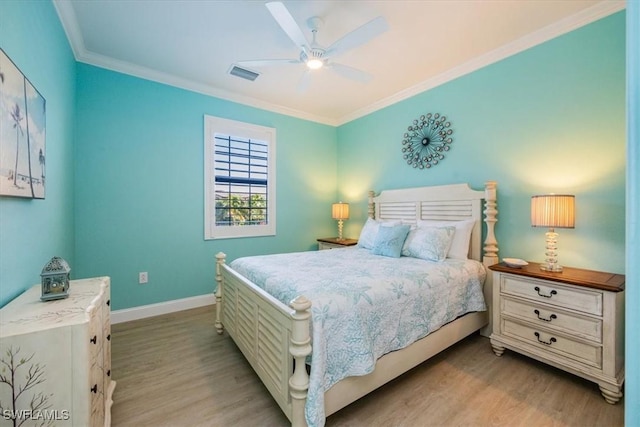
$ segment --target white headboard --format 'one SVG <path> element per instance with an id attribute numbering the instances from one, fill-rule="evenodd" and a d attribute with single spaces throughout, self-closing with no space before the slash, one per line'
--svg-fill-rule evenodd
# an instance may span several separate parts
<path id="1" fill-rule="evenodd" d="M 472 233 L 470 245 L 470 258 L 483 262 L 483 256 L 486 265 L 496 264 L 498 248 L 494 233 L 494 226 L 497 221 L 496 216 L 496 185 L 495 181 L 488 181 L 483 191 L 473 190 L 466 184 L 458 184 L 390 190 L 385 190 L 375 197 L 373 192 L 369 192 L 369 217 L 386 220 L 401 220 L 408 223 L 414 223 L 418 220 L 436 220 L 453 221 L 469 219 L 476 220 Z M 487 225 L 487 231 L 483 255 L 482 251 L 482 229 L 481 224 L 483 199 L 485 202 L 484 221 Z"/>

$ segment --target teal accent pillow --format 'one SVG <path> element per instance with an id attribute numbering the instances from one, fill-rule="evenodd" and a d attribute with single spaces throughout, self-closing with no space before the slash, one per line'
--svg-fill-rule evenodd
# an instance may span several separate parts
<path id="1" fill-rule="evenodd" d="M 444 260 L 447 256 L 453 240 L 456 230 L 455 226 L 449 226 L 445 227 L 421 227 L 411 230 L 405 241 L 401 254 L 404 256 L 439 262 Z"/>
<path id="2" fill-rule="evenodd" d="M 399 258 L 406 238 L 410 230 L 410 225 L 396 225 L 394 226 L 380 226 L 377 233 L 372 251 L 373 254 L 391 257 Z"/>

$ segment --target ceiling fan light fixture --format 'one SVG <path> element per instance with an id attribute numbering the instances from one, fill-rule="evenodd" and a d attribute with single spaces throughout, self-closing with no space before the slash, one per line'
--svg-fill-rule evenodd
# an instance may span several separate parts
<path id="1" fill-rule="evenodd" d="M 307 24 L 311 30 L 312 40 L 310 44 L 300 26 L 299 26 L 282 1 L 276 1 L 268 0 L 265 4 L 267 8 L 280 27 L 299 50 L 298 59 L 292 60 L 279 59 L 273 60 L 240 61 L 245 65 L 260 66 L 274 64 L 303 64 L 307 67 L 302 80 L 298 87 L 301 92 L 308 84 L 309 77 L 312 71 L 324 68 L 328 68 L 342 76 L 356 81 L 365 83 L 370 80 L 371 76 L 364 72 L 351 67 L 334 62 L 335 57 L 366 43 L 375 37 L 388 30 L 388 25 L 382 16 L 373 19 L 350 32 L 326 48 L 316 42 L 317 35 L 319 28 L 323 26 L 323 20 L 315 15 L 307 20 Z"/>
<path id="2" fill-rule="evenodd" d="M 313 58 L 306 60 L 306 65 L 309 69 L 314 70 L 320 69 L 325 64 L 322 60 L 314 58 Z"/>
<path id="3" fill-rule="evenodd" d="M 310 50 L 306 51 L 302 50 L 300 57 L 301 62 L 304 62 L 308 69 L 312 70 L 316 70 L 322 68 L 325 64 L 325 50 L 321 48 L 317 46 L 313 46 Z"/>

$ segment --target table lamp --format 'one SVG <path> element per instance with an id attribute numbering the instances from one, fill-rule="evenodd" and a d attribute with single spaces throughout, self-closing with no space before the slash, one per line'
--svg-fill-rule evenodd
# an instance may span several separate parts
<path id="1" fill-rule="evenodd" d="M 343 240 L 343 220 L 349 219 L 349 204 L 347 203 L 340 202 L 332 204 L 332 218 L 338 220 L 338 240 Z"/>
<path id="2" fill-rule="evenodd" d="M 555 232 L 555 228 L 574 228 L 575 220 L 575 196 L 571 195 L 562 195 L 550 194 L 548 195 L 542 195 L 532 196 L 531 203 L 531 223 L 533 227 L 549 227 L 546 236 L 546 240 L 545 263 L 540 264 L 540 269 L 545 271 L 558 272 L 562 272 L 562 266 L 558 264 L 557 257 L 557 241 L 558 233 Z"/>

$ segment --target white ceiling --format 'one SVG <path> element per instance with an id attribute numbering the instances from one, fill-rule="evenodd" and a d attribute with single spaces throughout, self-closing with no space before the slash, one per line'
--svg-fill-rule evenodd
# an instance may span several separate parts
<path id="1" fill-rule="evenodd" d="M 177 0 L 53 0 L 78 61 L 277 112 L 332 125 L 339 125 L 359 117 L 623 9 L 625 0 L 543 0 L 319 1 L 283 1 L 286 7 L 310 40 L 307 18 L 320 16 L 325 23 L 318 33 L 318 42 L 325 47 L 379 15 L 386 19 L 389 30 L 367 43 L 341 55 L 336 61 L 365 71 L 374 77 L 366 84 L 349 80 L 326 69 L 314 71 L 308 89 L 302 94 L 296 89 L 305 69 L 303 64 L 273 66 L 251 69 L 262 74 L 253 82 L 229 75 L 228 70 L 237 61 L 254 59 L 297 58 L 300 52 L 270 14 L 263 1 Z"/>

